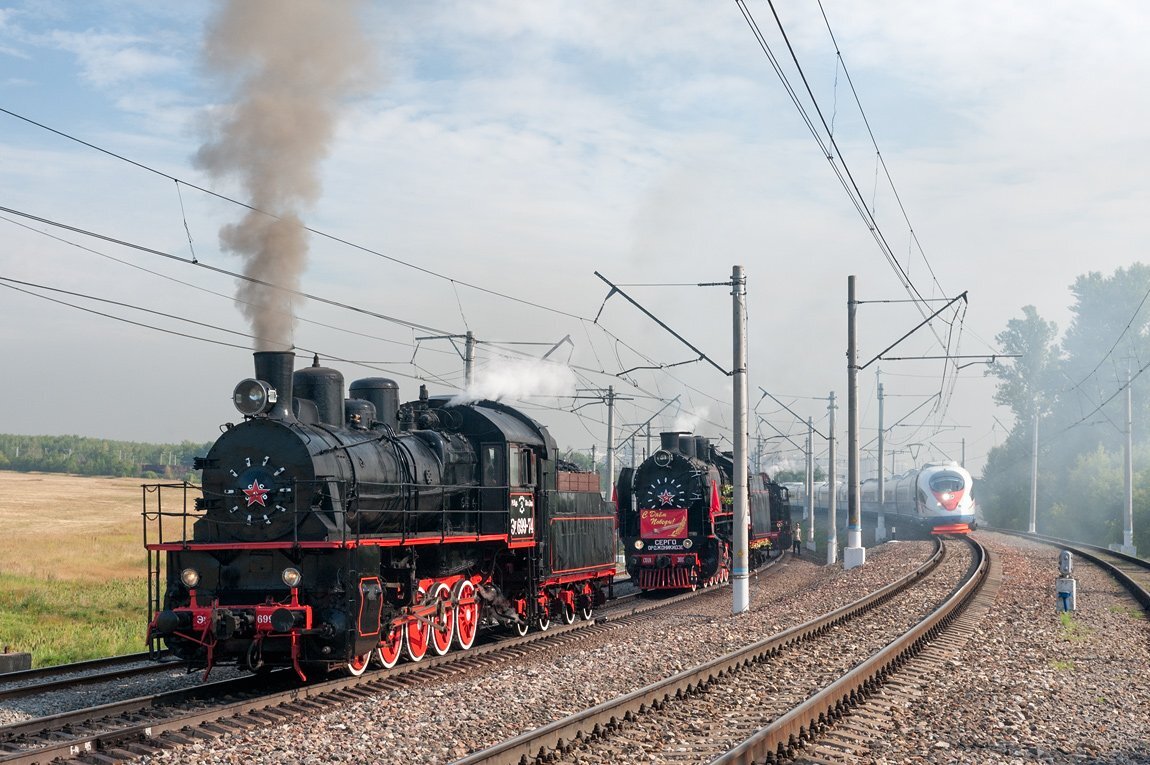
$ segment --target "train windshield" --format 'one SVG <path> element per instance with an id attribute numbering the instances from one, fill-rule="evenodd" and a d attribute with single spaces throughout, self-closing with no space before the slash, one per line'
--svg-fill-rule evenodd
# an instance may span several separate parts
<path id="1" fill-rule="evenodd" d="M 931 477 L 929 483 L 930 487 L 933 492 L 955 492 L 962 491 L 965 487 L 965 481 L 961 475 L 953 473 L 942 473 Z"/>

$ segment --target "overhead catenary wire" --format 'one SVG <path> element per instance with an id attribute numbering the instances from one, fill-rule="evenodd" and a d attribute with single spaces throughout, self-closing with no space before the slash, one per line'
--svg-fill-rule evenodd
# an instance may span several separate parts
<path id="1" fill-rule="evenodd" d="M 273 218 L 278 217 L 250 204 L 187 181 L 68 133 L 0 106 L 0 112 L 147 172 L 196 190 L 218 199 Z M 579 320 L 586 325 L 588 318 L 566 311 L 540 304 L 467 282 L 380 252 L 314 228 L 303 226 L 302 228 L 314 234 L 450 282 L 454 288 L 459 285 L 556 314 Z M 601 331 L 638 355 L 643 355 L 600 324 L 592 322 Z M 447 334 L 442 330 L 395 320 L 399 323 L 426 331 Z M 157 253 L 196 265 L 202 265 L 196 258 L 193 251 L 193 257 L 189 260 L 166 253 Z M 212 268 L 229 275 L 245 278 L 224 270 Z M 466 319 L 460 302 L 460 312 L 466 326 Z M 381 315 L 364 311 L 379 318 L 388 318 Z M 716 397 L 699 392 L 716 401 Z M 612 374 L 604 368 L 601 373 Z M 296 293 L 306 298 L 307 293 Z M 255 283 L 263 283 L 258 280 L 249 280 Z M 21 214 L 13 210 L 12 214 Z"/>
<path id="2" fill-rule="evenodd" d="M 370 310 L 287 287 L 219 267 L 127 241 L 4 206 L 0 206 L 0 211 L 5 213 L 101 240 L 106 242 L 180 262 L 296 296 L 359 313 L 414 329 L 441 334 L 447 334 L 445 330 L 389 316 Z"/>
<path id="3" fill-rule="evenodd" d="M 128 261 L 98 250 L 28 225 L 18 220 L 0 215 L 0 219 L 9 223 L 37 234 L 155 277 L 210 295 L 245 305 L 253 305 L 239 297 L 216 291 Z M 292 315 L 300 322 L 385 343 L 410 347 L 410 343 L 318 321 L 297 315 Z M 289 312 L 273 307 L 268 309 L 284 316 Z M 429 349 L 436 353 L 450 353 L 439 349 Z M 199 265 L 195 261 L 191 265 Z"/>
<path id="4" fill-rule="evenodd" d="M 0 112 L 74 142 L 145 171 L 208 195 L 276 220 L 285 220 L 274 214 L 248 203 L 180 178 L 57 129 L 0 106 Z M 300 224 L 301 229 L 318 236 L 384 259 L 436 278 L 440 279 L 504 299 L 552 313 L 578 319 L 578 315 L 464 281 L 359 244 L 316 228 Z"/>
<path id="5" fill-rule="evenodd" d="M 364 309 L 339 301 L 335 301 L 305 292 L 285 288 L 198 261 L 95 232 L 7 207 L 0 207 L 0 211 L 45 225 L 66 230 L 84 236 L 89 236 L 118 246 L 122 246 L 156 256 L 176 261 L 186 265 L 194 266 L 232 277 L 266 285 L 319 302 L 354 311 L 395 323 L 413 329 L 446 334 L 446 331 L 425 325 L 388 316 Z M 459 387 L 450 383 L 445 379 L 431 373 L 424 368 L 411 361 L 405 362 L 421 373 L 420 375 L 410 375 L 391 370 L 381 370 L 397 376 L 420 380 L 433 380 L 454 388 Z M 56 300 L 52 302 L 98 314 L 105 317 L 134 324 L 145 328 L 149 328 L 194 339 L 205 340 L 194 336 L 153 327 L 148 325 L 95 311 Z M 107 257 L 122 263 L 123 261 L 79 244 L 28 226 L 16 221 L 3 218 L 14 224 L 64 243 Z M 597 325 L 602 332 L 638 355 L 648 358 L 615 336 L 605 327 Z M 579 367 L 582 371 L 614 377 L 621 376 L 606 369 L 596 369 L 585 367 Z M 164 278 L 171 278 L 126 262 L 125 264 Z M 187 285 L 214 294 L 220 294 L 192 285 Z M 635 382 L 631 382 L 637 389 L 646 391 Z M 511 350 L 527 357 L 528 354 Z M 334 360 L 343 361 L 336 357 L 329 357 Z M 187 284 L 179 280 L 172 280 L 182 284 Z M 400 342 L 392 340 L 388 342 Z"/>
<path id="6" fill-rule="evenodd" d="M 772 0 L 767 0 L 778 29 L 820 122 L 827 135 L 828 147 L 790 82 L 744 0 L 736 0 L 738 7 L 784 88 L 848 196 L 856 210 L 863 219 L 876 243 L 921 314 L 925 316 L 927 299 L 915 285 L 909 274 L 899 261 L 875 217 L 874 210 L 866 205 L 862 192 L 841 152 L 832 127 L 825 118 L 783 24 Z M 849 76 L 840 50 L 824 10 L 819 4 L 836 53 L 836 62 L 842 64 L 872 143 L 908 227 L 936 286 L 942 289 L 914 231 L 905 207 L 887 168 L 853 82 Z M 946 387 L 949 364 L 944 361 L 939 385 L 941 390 Z M 940 346 L 950 350 L 949 342 L 943 340 L 931 323 L 930 328 Z M 949 395 L 940 398 L 940 416 L 944 416 L 950 401 Z M 841 167 L 835 163 L 836 156 Z"/>

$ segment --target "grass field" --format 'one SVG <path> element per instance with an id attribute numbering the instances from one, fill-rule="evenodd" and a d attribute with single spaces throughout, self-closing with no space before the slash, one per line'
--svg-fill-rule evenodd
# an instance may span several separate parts
<path id="1" fill-rule="evenodd" d="M 147 557 L 142 542 L 141 479 L 88 477 L 72 475 L 0 471 L 0 648 L 33 653 L 33 667 L 37 667 L 145 650 Z"/>

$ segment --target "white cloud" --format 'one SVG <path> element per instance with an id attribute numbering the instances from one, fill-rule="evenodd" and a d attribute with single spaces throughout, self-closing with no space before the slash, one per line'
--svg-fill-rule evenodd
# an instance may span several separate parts
<path id="1" fill-rule="evenodd" d="M 51 36 L 52 41 L 62 49 L 74 54 L 81 63 L 83 77 L 96 86 L 106 88 L 123 85 L 142 79 L 158 78 L 181 69 L 182 63 L 174 57 L 149 49 L 149 41 L 136 36 L 89 31 L 81 32 L 54 32 Z"/>

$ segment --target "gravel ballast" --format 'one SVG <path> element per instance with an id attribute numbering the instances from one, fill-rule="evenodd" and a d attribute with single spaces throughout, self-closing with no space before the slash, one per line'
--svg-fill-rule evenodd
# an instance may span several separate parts
<path id="1" fill-rule="evenodd" d="M 1063 621 L 1056 609 L 1055 580 L 1058 575 L 1058 548 L 1000 534 L 978 532 L 974 535 L 998 557 L 1004 581 L 993 606 L 967 645 L 953 671 L 938 675 L 924 696 L 896 714 L 896 735 L 872 745 L 872 762 L 878 765 L 910 763 L 1103 763 L 1113 765 L 1150 762 L 1150 626 L 1143 611 L 1112 578 L 1080 559 L 1072 572 L 1077 581 L 1077 611 Z"/>
<path id="2" fill-rule="evenodd" d="M 540 657 L 525 657 L 466 680 L 429 679 L 416 690 L 396 690 L 281 725 L 270 725 L 158 754 L 149 761 L 169 763 L 443 763 L 639 687 L 832 610 L 913 571 L 930 555 L 929 542 L 894 542 L 867 549 L 867 565 L 849 571 L 787 556 L 770 574 L 751 579 L 751 612 L 732 617 L 729 588 L 712 599 L 694 600 L 662 618 L 621 629 Z M 996 600 L 952 669 L 936 676 L 922 697 L 892 712 L 895 734 L 872 743 L 871 754 L 859 763 L 1150 763 L 1150 749 L 1144 741 L 1150 717 L 1150 630 L 1141 609 L 1110 579 L 1080 560 L 1076 567 L 1078 611 L 1065 623 L 1056 612 L 1054 591 L 1058 549 L 990 532 L 975 534 L 999 557 L 1004 579 Z M 662 762 L 658 752 L 620 753 L 619 762 Z M 46 714 L 28 706 L 32 699 L 22 699 L 22 715 Z"/>

